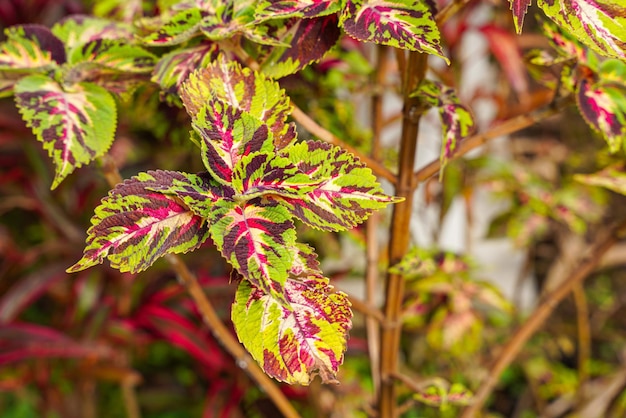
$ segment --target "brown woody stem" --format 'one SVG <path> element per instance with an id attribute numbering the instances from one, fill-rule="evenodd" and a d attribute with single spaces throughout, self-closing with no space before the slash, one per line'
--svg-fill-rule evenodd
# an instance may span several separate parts
<path id="1" fill-rule="evenodd" d="M 413 180 L 413 172 L 416 155 L 419 123 L 419 103 L 418 99 L 410 97 L 424 78 L 427 66 L 427 55 L 413 52 L 408 57 L 406 70 L 403 75 L 404 113 L 401 141 L 399 155 L 399 175 L 395 194 L 406 199 L 393 207 L 389 254 L 389 261 L 391 265 L 395 264 L 400 261 L 408 249 L 410 241 L 410 235 L 407 227 L 410 223 L 413 208 L 412 204 L 414 191 Z M 381 388 L 379 400 L 379 418 L 395 418 L 397 414 L 397 396 L 394 376 L 397 371 L 401 329 L 401 313 L 404 291 L 404 280 L 402 276 L 397 274 L 388 274 L 385 293 L 386 297 L 384 310 L 385 316 L 382 332 L 380 349 L 381 361 Z"/>

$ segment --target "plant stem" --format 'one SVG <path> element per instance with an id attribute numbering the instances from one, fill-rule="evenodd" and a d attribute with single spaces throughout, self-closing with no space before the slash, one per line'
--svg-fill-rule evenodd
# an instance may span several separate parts
<path id="1" fill-rule="evenodd" d="M 591 331 L 589 317 L 589 307 L 583 285 L 579 283 L 572 290 L 576 307 L 577 321 L 578 349 L 578 374 L 579 380 L 578 385 L 579 391 L 579 395 L 582 395 L 582 389 L 589 376 L 588 369 L 591 352 Z"/>
<path id="2" fill-rule="evenodd" d="M 279 388 L 276 383 L 269 378 L 235 338 L 220 319 L 194 274 L 188 268 L 178 255 L 168 253 L 165 257 L 193 300 L 205 323 L 212 333 L 214 337 L 235 360 L 238 366 L 247 371 L 249 375 L 267 395 L 286 418 L 300 418 L 299 414 Z M 103 173 L 111 188 L 123 181 L 115 162 L 110 156 L 106 155 L 102 158 L 101 162 Z"/>
<path id="3" fill-rule="evenodd" d="M 419 124 L 420 105 L 418 99 L 409 97 L 411 92 L 415 90 L 424 78 L 427 66 L 427 55 L 414 52 L 409 54 L 406 71 L 403 75 L 404 113 L 402 132 L 399 155 L 399 175 L 395 194 L 406 199 L 393 207 L 389 254 L 389 261 L 391 265 L 395 264 L 400 261 L 408 249 L 410 241 L 410 235 L 407 227 L 410 223 L 414 191 L 413 182 L 413 175 L 417 146 L 417 139 Z M 381 390 L 379 400 L 379 418 L 395 418 L 397 413 L 397 401 L 395 381 L 393 377 L 397 373 L 398 358 L 401 330 L 401 312 L 404 290 L 404 280 L 402 276 L 397 274 L 388 274 L 385 293 L 386 297 L 384 311 L 386 319 L 383 325 L 381 340 Z"/>
<path id="4" fill-rule="evenodd" d="M 482 133 L 468 137 L 460 141 L 457 148 L 449 159 L 449 161 L 457 159 L 490 140 L 519 131 L 547 118 L 557 114 L 565 107 L 573 103 L 572 97 L 568 97 L 555 104 L 546 109 L 538 110 L 528 114 L 524 114 L 514 117 L 503 122 Z M 431 162 L 416 172 L 414 176 L 414 186 L 424 181 L 439 172 L 441 165 L 439 158 Z"/>
<path id="5" fill-rule="evenodd" d="M 318 124 L 298 107 L 292 104 L 292 112 L 290 116 L 312 134 L 324 141 L 340 147 L 356 156 L 371 169 L 374 174 L 387 180 L 395 185 L 397 181 L 397 176 L 380 163 L 374 159 L 361 152 L 355 148 L 345 143 L 329 131 Z"/>
<path id="6" fill-rule="evenodd" d="M 480 384 L 480 388 L 476 394 L 472 404 L 464 410 L 460 418 L 472 418 L 476 416 L 494 389 L 502 373 L 512 362 L 528 340 L 538 329 L 549 316 L 556 307 L 575 287 L 579 285 L 591 274 L 601 261 L 602 256 L 613 246 L 624 233 L 626 229 L 626 221 L 623 221 L 607 235 L 599 239 L 587 256 L 583 258 L 573 275 L 559 285 L 555 290 L 548 294 L 527 320 L 516 332 L 500 352 L 485 381 Z"/>

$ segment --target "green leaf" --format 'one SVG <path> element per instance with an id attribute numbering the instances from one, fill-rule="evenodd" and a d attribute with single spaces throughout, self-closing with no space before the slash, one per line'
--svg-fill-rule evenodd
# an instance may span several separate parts
<path id="1" fill-rule="evenodd" d="M 440 35 L 438 27 L 427 2 L 419 0 L 346 0 L 346 4 L 340 19 L 340 22 L 347 34 L 362 42 L 369 42 L 437 55 L 449 63 L 448 59 L 444 56 L 440 43 Z"/>
<path id="2" fill-rule="evenodd" d="M 268 375 L 280 381 L 308 385 L 316 374 L 320 375 L 323 383 L 337 383 L 336 374 L 339 366 L 342 362 L 347 343 L 347 334 L 351 326 L 352 314 L 347 296 L 341 292 L 334 293 L 326 278 L 321 275 L 315 266 L 316 262 L 309 247 L 293 248 L 297 261 L 292 268 L 284 290 L 286 301 L 280 300 L 264 292 L 245 280 L 240 283 L 235 298 L 231 316 L 239 339 Z"/>
<path id="3" fill-rule="evenodd" d="M 101 263 L 105 257 L 109 259 L 111 266 L 121 271 L 134 273 L 147 269 L 158 258 L 168 253 L 184 253 L 199 247 L 209 236 L 205 219 L 196 215 L 176 198 L 150 190 L 160 186 L 171 184 L 174 179 L 185 181 L 186 176 L 180 173 L 164 171 L 153 171 L 142 173 L 117 185 L 95 210 L 95 214 L 91 220 L 92 225 L 88 231 L 87 246 L 81 259 L 67 271 L 76 272 Z"/>
<path id="4" fill-rule="evenodd" d="M 411 94 L 411 97 L 419 97 L 422 101 L 431 106 L 438 108 L 442 126 L 443 136 L 441 152 L 440 157 L 442 169 L 439 174 L 443 176 L 443 169 L 454 153 L 458 143 L 464 138 L 473 132 L 475 124 L 472 115 L 468 109 L 461 104 L 453 88 L 446 86 L 441 83 L 428 80 L 424 80 L 417 91 Z"/>
<path id="5" fill-rule="evenodd" d="M 73 50 L 76 47 L 80 47 L 86 43 L 100 39 L 123 39 L 129 41 L 133 40 L 133 35 L 132 26 L 126 24 L 105 19 L 80 15 L 75 15 L 64 18 L 52 27 L 52 31 L 64 44 L 68 52 Z"/>
<path id="6" fill-rule="evenodd" d="M 90 83 L 79 83 L 69 87 L 64 87 L 54 80 L 44 75 L 31 75 L 20 80 L 15 87 L 16 103 L 24 119 L 48 152 L 55 165 L 55 177 L 52 185 L 53 189 L 76 168 L 88 163 L 107 152 L 114 138 L 117 115 L 115 101 L 109 92 L 103 88 Z"/>
<path id="7" fill-rule="evenodd" d="M 614 0 L 571 0 L 567 1 L 555 0 L 538 0 L 537 4 L 558 26 L 570 32 L 580 41 L 601 55 L 615 58 L 626 59 L 626 49 L 624 43 L 626 36 L 626 16 L 623 5 Z"/>
<path id="8" fill-rule="evenodd" d="M 121 72 L 138 73 L 147 73 L 151 72 L 156 62 L 156 57 L 151 53 L 136 45 L 131 44 L 124 40 L 104 39 L 100 38 L 95 40 L 84 43 L 80 47 L 74 48 L 69 58 L 69 64 L 75 64 L 83 62 L 88 62 L 104 68 L 110 69 Z"/>
<path id="9" fill-rule="evenodd" d="M 611 166 L 606 168 L 601 171 L 594 174 L 589 174 L 585 175 L 581 174 L 575 175 L 574 178 L 578 182 L 592 186 L 602 187 L 623 195 L 626 195 L 626 173 L 624 172 L 622 167 Z"/>
<path id="10" fill-rule="evenodd" d="M 238 203 L 230 200 L 220 199 L 215 202 L 210 215 L 210 231 L 212 239 L 224 257 L 249 281 L 264 292 L 280 299 L 284 298 L 284 286 L 293 261 L 292 255 L 288 249 L 294 246 L 296 238 L 295 229 L 287 209 L 274 203 L 260 205 L 258 201 L 254 201 Z"/>
<path id="11" fill-rule="evenodd" d="M 292 214 L 308 225 L 318 229 L 333 231 L 349 229 L 362 222 L 375 210 L 380 209 L 391 203 L 402 200 L 385 195 L 370 169 L 351 154 L 340 148 L 319 141 L 306 141 L 285 149 L 284 155 L 292 161 L 302 173 L 308 176 L 316 185 L 311 191 L 297 197 L 281 197 L 282 202 L 288 207 Z"/>
<path id="12" fill-rule="evenodd" d="M 167 46 L 180 44 L 188 40 L 197 35 L 202 20 L 208 13 L 196 8 L 186 8 L 181 10 L 177 10 L 172 13 L 171 17 L 167 18 L 161 27 L 157 31 L 153 31 L 141 40 L 146 44 L 152 46 Z"/>

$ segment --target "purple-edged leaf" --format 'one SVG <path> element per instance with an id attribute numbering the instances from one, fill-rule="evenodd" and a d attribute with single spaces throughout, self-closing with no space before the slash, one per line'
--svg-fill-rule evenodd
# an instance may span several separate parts
<path id="1" fill-rule="evenodd" d="M 603 85 L 598 83 L 593 83 L 591 79 L 584 78 L 578 84 L 576 93 L 576 97 L 579 110 L 589 125 L 603 136 L 608 144 L 610 152 L 614 153 L 624 146 L 626 139 L 626 86 L 611 83 Z"/>
<path id="2" fill-rule="evenodd" d="M 610 166 L 599 172 L 593 174 L 583 175 L 575 175 L 574 179 L 579 182 L 592 186 L 603 187 L 620 194 L 626 195 L 626 174 L 623 169 L 624 168 Z"/>
<path id="3" fill-rule="evenodd" d="M 197 8 L 186 8 L 188 9 L 178 10 L 168 19 L 164 23 L 157 31 L 153 31 L 141 40 L 146 44 L 153 46 L 161 46 L 176 45 L 184 42 L 197 35 L 202 20 L 208 13 Z"/>
<path id="4" fill-rule="evenodd" d="M 275 138 L 280 138 L 287 131 L 286 119 L 290 110 L 289 98 L 276 82 L 261 74 L 252 71 L 248 68 L 244 68 L 237 62 L 218 59 L 215 63 L 204 69 L 194 72 L 184 84 L 181 90 L 181 97 L 188 113 L 194 118 L 200 109 L 212 98 L 219 99 L 230 106 L 247 112 L 254 117 L 268 125 Z"/>
<path id="5" fill-rule="evenodd" d="M 341 292 L 334 293 L 327 279 L 318 272 L 307 270 L 301 274 L 290 276 L 285 285 L 285 300 L 279 300 L 246 281 L 241 282 L 237 291 L 231 315 L 239 339 L 268 375 L 280 381 L 308 385 L 316 374 L 320 375 L 323 383 L 337 383 L 336 376 L 338 368 L 343 361 L 352 314 L 347 296 Z M 307 261 L 301 261 L 295 264 L 305 265 Z M 296 255 L 301 259 L 303 255 Z"/>
<path id="6" fill-rule="evenodd" d="M 246 201 L 263 196 L 269 198 L 273 196 L 298 197 L 311 192 L 319 183 L 300 171 L 289 159 L 278 156 L 272 152 L 255 152 L 243 157 L 234 168 L 233 173 L 232 186 L 236 194 L 234 200 Z"/>
<path id="7" fill-rule="evenodd" d="M 162 94 L 169 103 L 180 103 L 180 95 L 179 91 L 184 81 L 196 70 L 207 66 L 216 59 L 218 50 L 217 45 L 212 42 L 206 41 L 196 45 L 182 49 L 178 49 L 163 56 L 157 63 L 151 80 L 161 86 Z"/>
<path id="8" fill-rule="evenodd" d="M 79 47 L 73 49 L 69 59 L 69 64 L 75 64 L 83 62 L 88 62 L 97 66 L 121 72 L 140 73 L 148 73 L 152 71 L 156 62 L 156 57 L 139 46 L 133 45 L 124 40 L 104 39 L 97 39 L 83 44 Z"/>
<path id="9" fill-rule="evenodd" d="M 208 173 L 192 174 L 179 172 L 163 171 L 150 172 L 150 174 L 156 177 L 158 177 L 159 181 L 145 184 L 146 190 L 155 191 L 170 196 L 174 196 L 178 198 L 195 214 L 205 218 L 209 216 L 214 201 L 220 198 L 225 198 L 230 199 L 234 194 L 233 188 L 217 183 Z"/>
<path id="10" fill-rule="evenodd" d="M 576 58 L 577 61 L 583 63 L 588 63 L 588 54 L 586 48 L 573 36 L 561 27 L 557 26 L 554 22 L 544 19 L 541 26 L 542 31 L 560 55 L 569 58 Z"/>
<path id="11" fill-rule="evenodd" d="M 290 46 L 263 47 L 257 60 L 260 64 L 263 73 L 273 78 L 280 78 L 298 72 L 310 64 L 319 61 L 337 42 L 340 36 L 340 30 L 338 26 L 338 16 L 334 15 L 310 19 L 294 19 L 286 21 L 281 21 L 283 31 L 279 37 L 282 41 Z"/>
<path id="12" fill-rule="evenodd" d="M 268 127 L 259 120 L 246 112 L 227 105 L 219 100 L 212 100 L 208 105 L 200 109 L 192 121 L 193 128 L 199 135 L 203 161 L 208 171 L 214 175 L 215 179 L 225 185 L 229 185 L 232 180 L 232 171 L 239 160 L 245 155 L 261 150 L 270 151 L 274 148 L 272 136 L 268 133 Z"/>
<path id="13" fill-rule="evenodd" d="M 31 359 L 54 358 L 81 358 L 88 357 L 93 359 L 110 357 L 113 353 L 109 347 L 98 344 L 77 341 L 54 329 L 46 327 L 24 323 L 13 323 L 0 326 L 0 366 Z"/>
<path id="14" fill-rule="evenodd" d="M 295 245 L 296 235 L 289 211 L 284 207 L 273 203 L 269 203 L 262 206 L 254 204 L 254 201 L 241 203 L 220 199 L 215 203 L 210 219 L 210 231 L 212 239 L 225 258 L 248 280 L 266 293 L 274 295 L 279 298 L 283 298 L 284 286 L 293 258 L 289 249 Z"/>
<path id="15" fill-rule="evenodd" d="M 29 74 L 46 72 L 65 62 L 65 51 L 62 42 L 52 34 L 48 28 L 38 25 L 23 25 L 9 28 L 4 31 L 8 39 L 0 45 L 0 97 L 10 96 L 15 83 L 21 78 Z"/>
<path id="16" fill-rule="evenodd" d="M 470 111 L 460 103 L 458 98 L 454 89 L 444 85 L 442 83 L 425 80 L 420 85 L 418 91 L 411 94 L 412 97 L 418 97 L 424 102 L 431 106 L 438 108 L 442 124 L 443 136 L 442 147 L 440 157 L 443 168 L 456 149 L 458 142 L 471 133 L 474 128 L 474 121 Z"/>
<path id="17" fill-rule="evenodd" d="M 341 7 L 339 1 L 335 0 L 265 0 L 260 2 L 256 7 L 256 13 L 257 19 L 273 19 L 279 17 L 283 18 L 292 17 L 314 18 L 333 14 L 339 11 Z"/>
<path id="18" fill-rule="evenodd" d="M 419 0 L 347 0 L 340 22 L 347 34 L 360 41 L 369 42 L 437 55 L 449 62 L 443 53 L 440 43 L 440 35 L 437 25 L 427 2 Z"/>
<path id="19" fill-rule="evenodd" d="M 150 190 L 159 186 L 171 184 L 174 179 L 185 180 L 187 176 L 176 172 L 157 171 L 140 174 L 116 186 L 95 210 L 95 215 L 91 218 L 92 225 L 88 231 L 87 246 L 81 259 L 66 271 L 76 272 L 101 263 L 105 257 L 109 259 L 111 266 L 123 272 L 138 272 L 146 269 L 158 258 L 168 253 L 184 253 L 197 248 L 208 238 L 208 227 L 205 219 L 195 214 L 185 205 L 178 198 Z"/>
<path id="20" fill-rule="evenodd" d="M 546 15 L 556 22 L 558 26 L 570 32 L 580 41 L 601 55 L 615 58 L 626 59 L 626 13 L 624 13 L 624 5 L 614 0 L 538 0 L 537 5 L 542 8 Z"/>
<path id="21" fill-rule="evenodd" d="M 105 153 L 113 142 L 116 123 L 116 107 L 114 99 L 108 91 L 101 87 L 90 83 L 79 83 L 69 87 L 64 87 L 54 80 L 44 75 L 31 75 L 20 80 L 15 87 L 16 102 L 22 116 L 47 151 L 55 165 L 55 177 L 52 185 L 54 189 L 69 174 L 76 168 L 88 163 Z"/>
<path id="22" fill-rule="evenodd" d="M 351 154 L 340 148 L 319 141 L 306 141 L 285 149 L 285 154 L 298 168 L 302 173 L 310 177 L 312 181 L 317 183 L 313 190 L 299 197 L 280 198 L 292 214 L 308 225 L 318 229 L 333 231 L 348 229 L 364 221 L 375 210 L 383 208 L 388 204 L 399 200 L 384 194 L 372 171 Z"/>
<path id="23" fill-rule="evenodd" d="M 64 44 L 67 51 L 72 51 L 76 46 L 81 46 L 86 43 L 100 39 L 123 39 L 129 41 L 133 41 L 133 33 L 131 25 L 100 18 L 83 15 L 74 15 L 64 18 L 52 27 L 52 31 Z"/>
<path id="24" fill-rule="evenodd" d="M 521 34 L 525 16 L 528 8 L 532 0 L 509 0 L 515 26 L 517 34 Z"/>

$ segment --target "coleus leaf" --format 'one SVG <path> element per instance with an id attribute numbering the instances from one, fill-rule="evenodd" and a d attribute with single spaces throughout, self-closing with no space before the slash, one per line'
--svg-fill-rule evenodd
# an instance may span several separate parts
<path id="1" fill-rule="evenodd" d="M 232 174 L 234 167 L 243 156 L 254 152 L 264 150 L 268 151 L 274 148 L 272 136 L 268 133 L 268 127 L 261 121 L 244 111 L 231 107 L 219 100 L 211 100 L 208 104 L 199 110 L 192 121 L 193 128 L 199 134 L 202 159 L 208 171 L 213 174 L 216 180 L 227 186 L 232 180 Z"/>
<path id="2" fill-rule="evenodd" d="M 239 284 L 232 310 L 232 319 L 239 339 L 267 374 L 280 381 L 308 385 L 316 373 L 320 375 L 323 383 L 337 383 L 336 376 L 338 366 L 343 362 L 343 354 L 347 345 L 347 334 L 351 326 L 351 316 L 350 303 L 343 292 L 333 293 L 327 278 L 322 276 L 314 265 L 316 261 L 308 247 L 292 247 L 296 261 L 285 284 L 284 294 L 286 300 L 280 300 L 244 280 Z"/>
<path id="3" fill-rule="evenodd" d="M 281 41 L 289 46 L 263 46 L 257 59 L 263 73 L 273 78 L 279 78 L 296 73 L 312 63 L 320 60 L 338 41 L 341 33 L 339 28 L 337 15 L 333 14 L 325 17 L 306 19 L 296 19 L 281 21 L 283 33 L 278 37 Z"/>
<path id="4" fill-rule="evenodd" d="M 273 19 L 279 17 L 283 18 L 292 17 L 314 18 L 334 14 L 340 10 L 340 2 L 336 0 L 265 0 L 258 3 L 256 10 L 257 19 Z"/>
<path id="5" fill-rule="evenodd" d="M 206 68 L 194 72 L 184 84 L 181 90 L 181 97 L 187 111 L 193 119 L 201 108 L 206 104 L 209 98 L 216 98 L 234 108 L 242 110 L 266 124 L 277 140 L 286 134 L 289 128 L 285 123 L 290 107 L 289 98 L 276 82 L 233 61 L 229 62 L 223 58 L 219 58 L 215 63 Z"/>
<path id="6" fill-rule="evenodd" d="M 198 34 L 200 23 L 207 13 L 197 8 L 193 7 L 173 11 L 171 17 L 167 18 L 161 27 L 157 31 L 153 31 L 142 39 L 145 44 L 153 46 L 161 46 L 176 45 L 185 42 Z"/>
<path id="7" fill-rule="evenodd" d="M 346 0 L 346 4 L 340 19 L 340 23 L 347 34 L 360 41 L 369 42 L 437 55 L 449 62 L 443 53 L 440 43 L 440 35 L 437 25 L 427 2 L 419 0 Z"/>
<path id="8" fill-rule="evenodd" d="M 585 175 L 579 174 L 574 176 L 574 179 L 579 182 L 592 186 L 602 187 L 623 195 L 626 195 L 626 174 L 623 170 L 623 168 L 612 166 L 606 168 L 599 172 Z"/>
<path id="9" fill-rule="evenodd" d="M 470 134 L 474 128 L 474 122 L 473 117 L 469 110 L 461 104 L 453 88 L 446 86 L 441 83 L 428 80 L 424 80 L 420 85 L 417 91 L 411 94 L 412 97 L 419 97 L 422 101 L 431 106 L 438 108 L 444 137 L 442 143 L 440 158 L 443 169 L 456 148 L 459 141 Z"/>
<path id="10" fill-rule="evenodd" d="M 68 87 L 64 87 L 56 81 L 44 75 L 31 75 L 20 80 L 15 86 L 16 102 L 22 116 L 47 151 L 55 165 L 55 177 L 52 185 L 53 189 L 76 168 L 88 163 L 105 153 L 113 142 L 116 123 L 116 107 L 114 99 L 106 89 L 91 83 L 78 83 Z"/>
<path id="11" fill-rule="evenodd" d="M 240 203 L 230 200 L 220 199 L 215 202 L 209 219 L 211 224 L 210 231 L 212 239 L 222 254 L 247 280 L 267 294 L 280 299 L 284 298 L 284 288 L 288 273 L 293 261 L 292 254 L 286 250 L 294 246 L 296 238 L 295 229 L 291 219 L 291 215 L 287 209 L 276 202 L 271 202 L 261 205 L 258 200 Z"/>
<path id="12" fill-rule="evenodd" d="M 297 197 L 279 197 L 293 215 L 309 226 L 319 229 L 333 231 L 349 229 L 362 222 L 376 209 L 380 209 L 393 202 L 402 200 L 384 194 L 371 170 L 350 153 L 338 147 L 318 141 L 306 141 L 285 149 L 284 155 L 291 160 L 302 173 L 308 176 L 316 185 L 311 191 Z"/>
<path id="13" fill-rule="evenodd" d="M 146 73 L 151 72 L 156 62 L 156 57 L 151 53 L 136 45 L 131 44 L 124 40 L 104 39 L 101 38 L 87 42 L 73 49 L 69 58 L 69 64 L 76 64 L 85 62 L 98 67 L 102 67 L 120 72 L 141 73 Z"/>
<path id="14" fill-rule="evenodd" d="M 100 39 L 123 39 L 129 41 L 133 41 L 133 35 L 132 26 L 119 22 L 112 21 L 107 19 L 99 18 L 83 15 L 72 15 L 63 19 L 53 26 L 51 30 L 63 43 L 67 52 L 86 43 Z"/>
<path id="15" fill-rule="evenodd" d="M 167 54 L 160 58 L 154 70 L 151 80 L 160 85 L 162 92 L 162 97 L 170 104 L 176 103 L 180 104 L 180 95 L 179 91 L 184 81 L 196 70 L 207 66 L 216 59 L 218 50 L 217 44 L 209 41 L 205 41 L 195 45 L 184 48 L 180 48 Z"/>
<path id="16" fill-rule="evenodd" d="M 588 124 L 605 138 L 609 146 L 609 150 L 613 153 L 617 152 L 626 143 L 626 82 L 614 82 L 610 77 L 619 78 L 619 72 L 614 69 L 619 68 L 626 73 L 626 64 L 617 60 L 611 60 L 614 62 L 605 62 L 598 75 L 599 79 L 596 83 L 591 77 L 583 77 L 577 86 L 576 97 L 579 110 Z M 608 73 L 608 82 L 603 79 L 604 72 Z M 604 70 L 608 64 L 608 70 Z"/>
<path id="17" fill-rule="evenodd" d="M 7 40 L 0 45 L 0 97 L 10 96 L 15 83 L 21 78 L 29 74 L 46 72 L 65 62 L 65 51 L 62 42 L 52 34 L 48 28 L 40 25 L 24 25 L 7 28 L 5 32 Z"/>
<path id="18" fill-rule="evenodd" d="M 208 227 L 205 219 L 195 214 L 177 198 L 150 190 L 171 183 L 177 179 L 185 182 L 187 175 L 169 171 L 153 171 L 142 173 L 117 185 L 96 209 L 91 221 L 92 225 L 88 231 L 87 246 L 81 259 L 66 271 L 75 272 L 99 264 L 107 257 L 112 266 L 123 272 L 135 273 L 146 269 L 158 258 L 168 253 L 184 253 L 197 248 L 208 238 Z"/>
<path id="19" fill-rule="evenodd" d="M 521 34 L 525 15 L 530 4 L 532 0 L 509 0 L 510 4 L 510 9 L 512 10 L 515 27 L 518 34 Z"/>
<path id="20" fill-rule="evenodd" d="M 538 0 L 538 6 L 542 8 L 546 15 L 563 28 L 570 32 L 580 41 L 601 55 L 622 59 L 626 59 L 626 49 L 624 43 L 626 31 L 626 16 L 623 12 L 624 8 L 617 5 L 615 1 L 607 0 Z"/>

